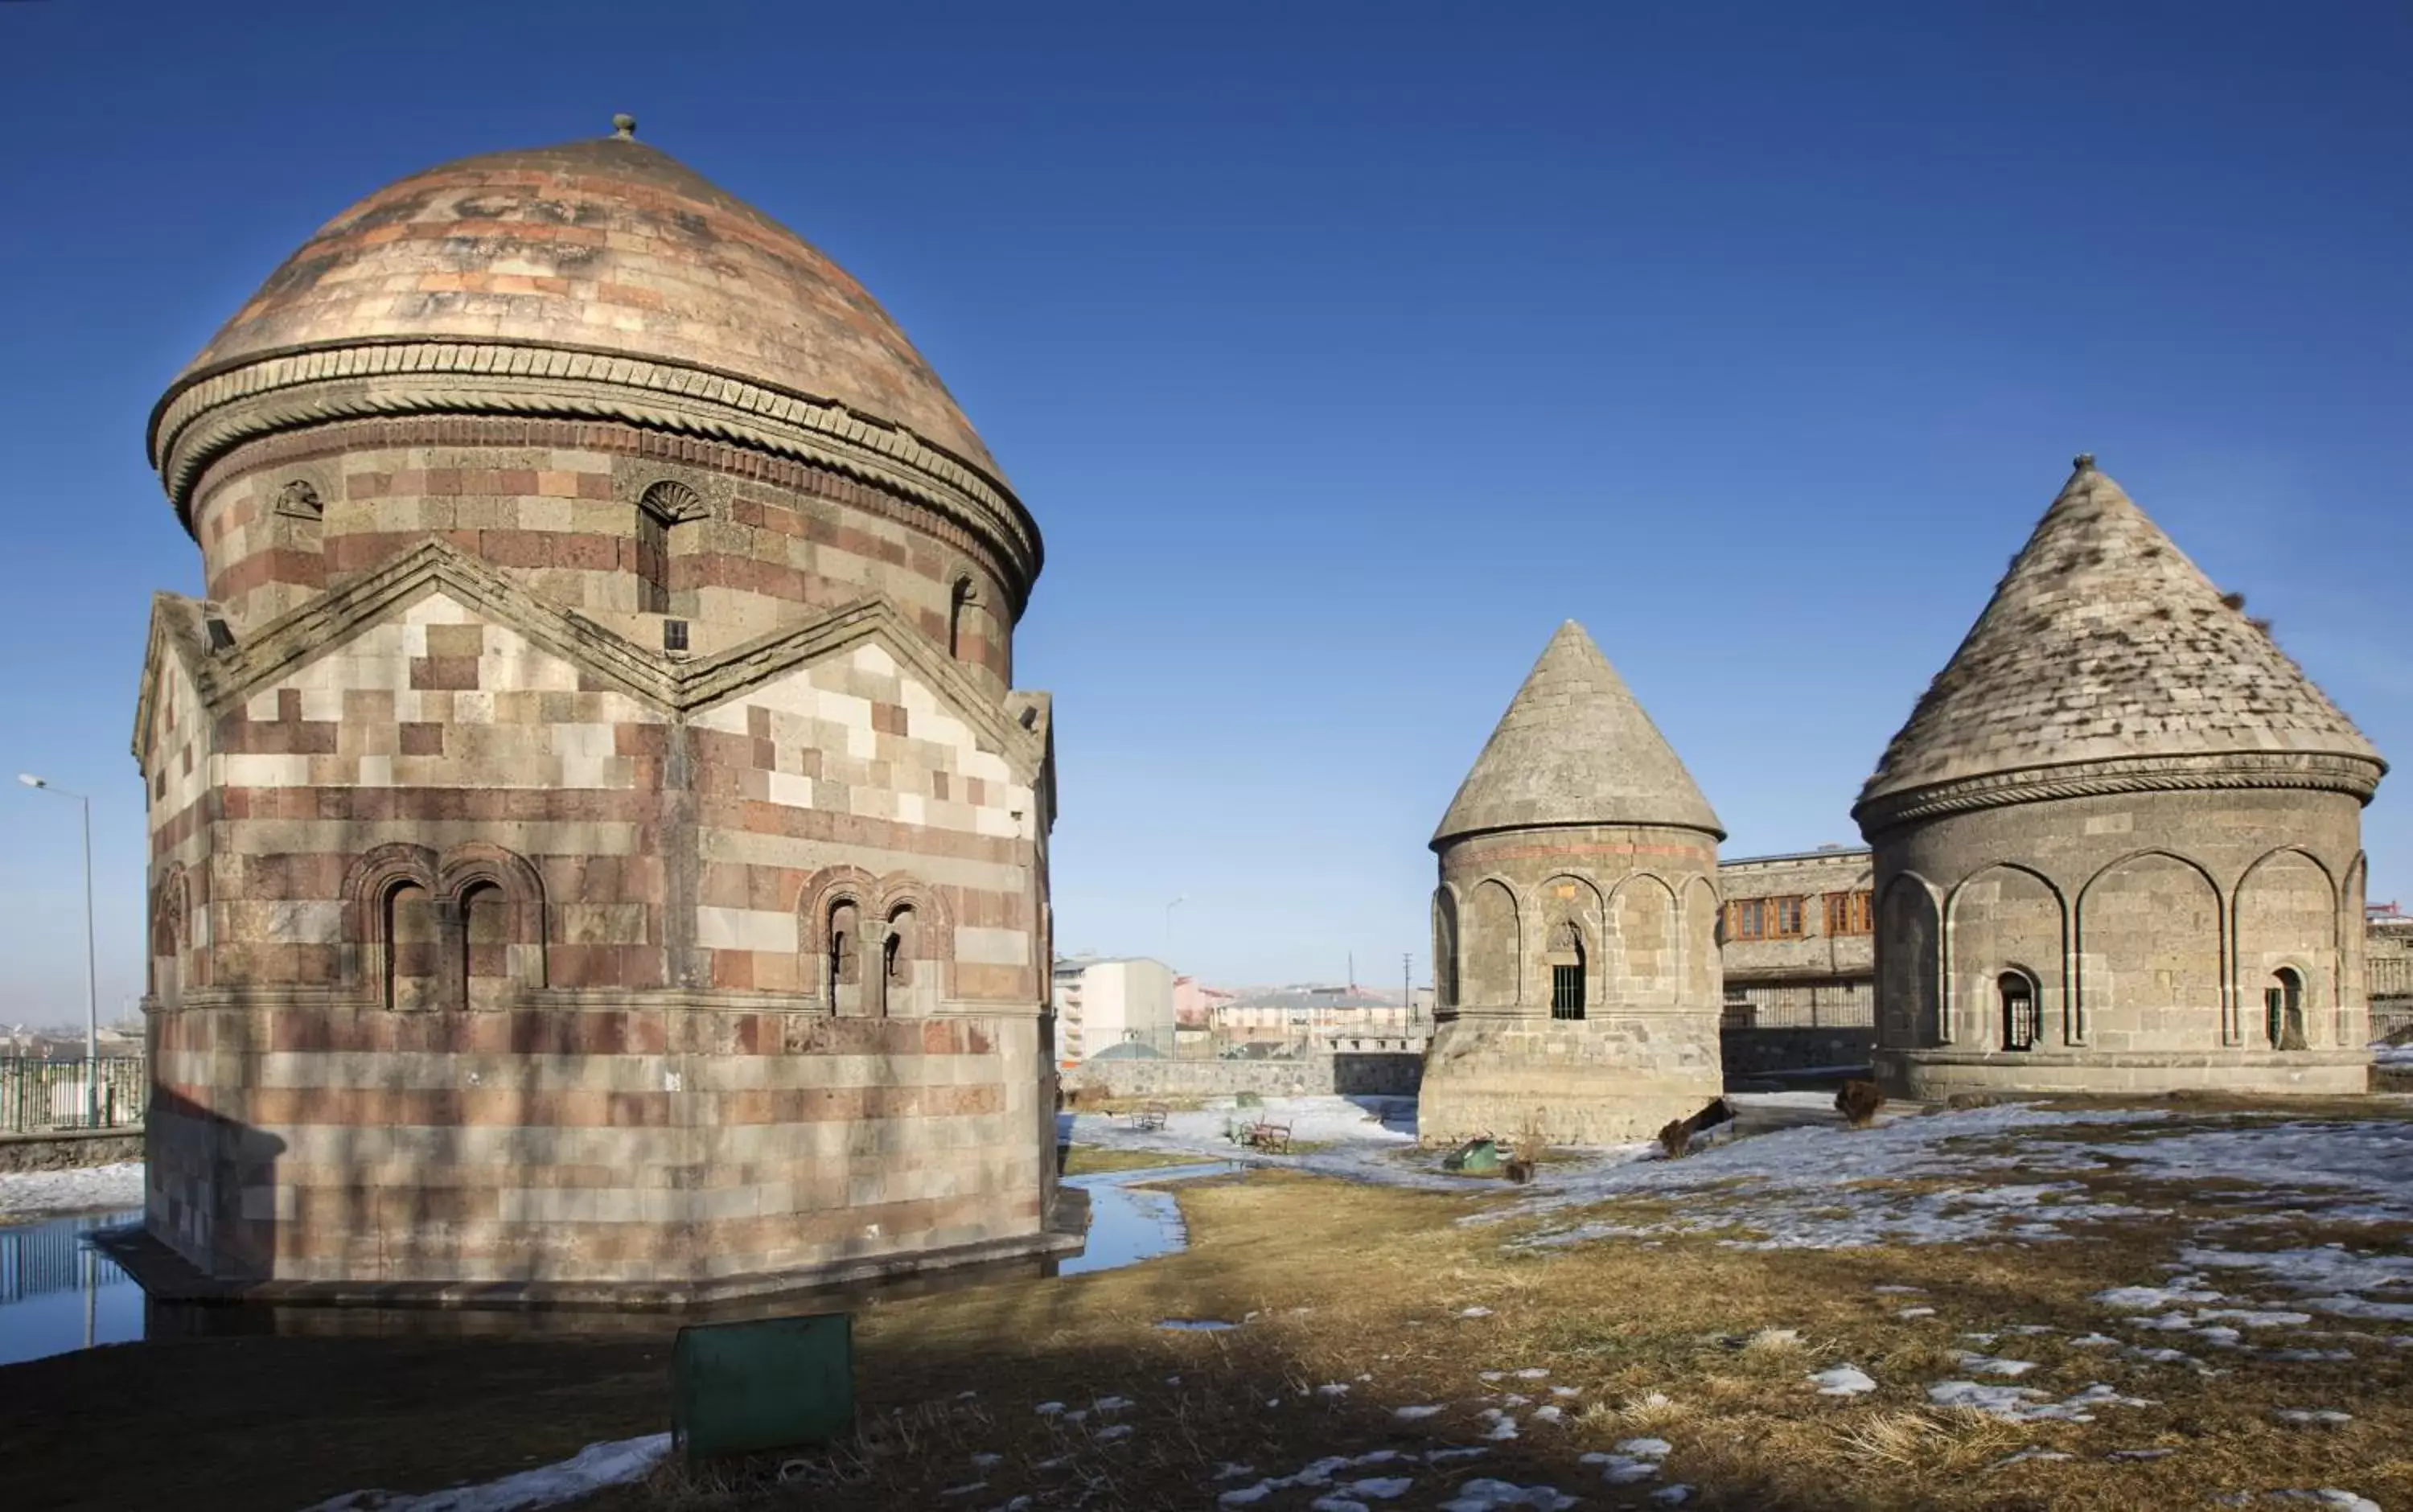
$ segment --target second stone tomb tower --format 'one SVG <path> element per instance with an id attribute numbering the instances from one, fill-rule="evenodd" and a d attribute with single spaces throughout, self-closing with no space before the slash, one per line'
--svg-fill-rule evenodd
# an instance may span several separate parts
<path id="1" fill-rule="evenodd" d="M 1721 1091 L 1717 846 L 1725 832 L 1683 764 L 1581 626 L 1568 620 L 1553 636 L 1467 776 L 1430 842 L 1440 860 L 1433 912 L 1438 1020 L 1422 1084 L 1418 1134 L 1429 1143 L 1488 1134 L 1561 1144 L 1600 1144 L 1647 1138 L 1669 1119 L 1694 1113 Z"/>

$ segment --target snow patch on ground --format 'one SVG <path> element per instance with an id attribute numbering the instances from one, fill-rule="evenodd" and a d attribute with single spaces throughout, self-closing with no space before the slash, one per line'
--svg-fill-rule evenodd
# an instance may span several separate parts
<path id="1" fill-rule="evenodd" d="M 2032 1143 L 2018 1154 L 1973 1147 L 2006 1136 L 2072 1125 L 2120 1129 L 2162 1119 L 2160 1110 L 2049 1111 L 2012 1105 L 1902 1119 L 1864 1131 L 1806 1125 L 1734 1140 L 1681 1161 L 1644 1161 L 1575 1171 L 1553 1189 L 1466 1222 L 1485 1222 L 1628 1196 L 1696 1193 L 1675 1217 L 1629 1223 L 1604 1218 L 1547 1230 L 1525 1242 L 1536 1245 L 1570 1244 L 1605 1238 L 1739 1232 L 1723 1242 L 1739 1249 L 1855 1248 L 1894 1243 L 1942 1244 L 1998 1238 L 2060 1238 L 2067 1226 L 2144 1214 L 2144 1208 L 2090 1202 L 2076 1181 L 2043 1181 L 2004 1186 L 1982 1184 L 1910 1193 L 1868 1186 L 1871 1182 L 1986 1175 L 2006 1170 L 2053 1172 L 2099 1169 L 2083 1144 Z"/>
<path id="2" fill-rule="evenodd" d="M 1874 1391 L 1877 1382 L 1854 1365 L 1847 1364 L 1810 1374 L 1807 1378 L 1818 1386 L 1820 1395 L 1848 1397 Z"/>
<path id="3" fill-rule="evenodd" d="M 138 1161 L 68 1170 L 0 1173 L 0 1220 L 141 1208 L 144 1202 L 144 1164 Z"/>
<path id="4" fill-rule="evenodd" d="M 1931 1401 L 1939 1406 L 1966 1405 L 2016 1423 L 2044 1420 L 2092 1422 L 2094 1408 L 2115 1406 L 2140 1407 L 2154 1405 L 2149 1400 L 2125 1397 L 2109 1386 L 2097 1383 L 2060 1401 L 2051 1401 L 2048 1393 L 2032 1388 L 1991 1385 L 1963 1380 L 1952 1380 L 1933 1384 L 1927 1389 Z"/>
<path id="5" fill-rule="evenodd" d="M 1456 1497 L 1442 1504 L 1442 1512 L 1501 1512 L 1504 1509 L 1536 1508 L 1541 1512 L 1563 1512 L 1578 1505 L 1576 1498 L 1547 1486 L 1521 1487 L 1513 1483 L 1488 1478 L 1477 1478 L 1462 1483 Z"/>
<path id="6" fill-rule="evenodd" d="M 2264 1282 L 2296 1292 L 2300 1307 L 2337 1316 L 2413 1321 L 2413 1255 L 2356 1251 L 2334 1245 L 2261 1252 L 2244 1252 L 2213 1247 L 2183 1248 L 2179 1260 L 2194 1268 L 2256 1272 Z"/>
<path id="7" fill-rule="evenodd" d="M 576 1500 L 607 1487 L 631 1482 L 644 1477 L 670 1452 L 670 1434 L 662 1433 L 589 1445 L 570 1459 L 485 1483 L 417 1495 L 373 1490 L 346 1493 L 308 1508 L 304 1512 L 526 1512 Z"/>

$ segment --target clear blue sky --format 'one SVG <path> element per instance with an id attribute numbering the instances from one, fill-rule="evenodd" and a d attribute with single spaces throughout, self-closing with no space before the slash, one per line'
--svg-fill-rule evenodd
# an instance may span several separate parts
<path id="1" fill-rule="evenodd" d="M 149 5 L 0 3 L 0 437 L 11 587 L 0 601 L 0 762 L 96 793 L 106 1013 L 140 989 L 141 788 L 126 749 L 150 591 L 197 588 L 198 561 L 144 465 L 141 427 L 160 387 L 288 250 L 356 196 L 438 159 L 604 132 L 610 113 L 819 243 L 871 287 L 942 374 L 1044 527 L 1049 563 L 1018 641 L 1022 680 L 1058 696 L 1062 805 L 1054 872 L 1062 946 L 1163 953 L 1184 966 L 1227 979 L 1398 978 L 1403 950 L 1425 980 L 1430 828 L 1531 660 L 1562 617 L 1584 620 L 1689 763 L 1745 855 L 1856 838 L 1845 811 L 1884 743 L 1948 654 L 2080 450 L 2091 450 L 2221 585 L 2237 588 L 2383 750 L 2413 761 L 2406 478 L 2413 473 L 2413 14 L 2400 6 L 1653 7 L 1151 6 Z M 75 1016 L 81 986 L 73 808 L 10 787 L 0 794 L 0 1018 Z M 2375 897 L 2413 897 L 2413 775 L 2399 774 L 2366 815 Z"/>

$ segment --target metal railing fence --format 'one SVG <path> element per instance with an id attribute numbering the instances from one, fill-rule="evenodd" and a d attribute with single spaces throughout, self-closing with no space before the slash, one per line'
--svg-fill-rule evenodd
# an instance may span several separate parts
<path id="1" fill-rule="evenodd" d="M 145 1057 L 102 1057 L 88 1073 L 86 1061 L 0 1057 L 0 1134 L 141 1127 L 149 1089 Z M 92 1089 L 96 1108 L 88 1111 L 87 1080 L 96 1084 Z"/>

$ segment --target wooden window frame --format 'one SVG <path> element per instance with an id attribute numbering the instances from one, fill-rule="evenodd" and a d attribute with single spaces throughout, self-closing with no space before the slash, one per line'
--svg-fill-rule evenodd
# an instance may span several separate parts
<path id="1" fill-rule="evenodd" d="M 1844 892 L 1830 892 L 1824 895 L 1825 932 L 1830 936 L 1866 936 L 1873 933 L 1873 893 L 1866 889 Z"/>

